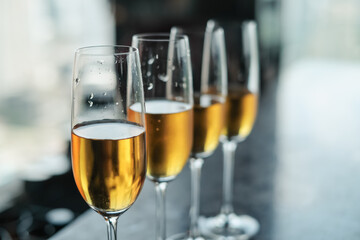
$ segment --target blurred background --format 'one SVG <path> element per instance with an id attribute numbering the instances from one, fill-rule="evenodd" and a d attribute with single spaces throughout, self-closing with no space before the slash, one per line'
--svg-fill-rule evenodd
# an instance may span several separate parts
<path id="1" fill-rule="evenodd" d="M 255 132 L 250 144 L 263 144 L 259 151 L 265 151 L 268 145 L 274 149 L 270 160 L 265 166 L 271 168 L 271 199 L 263 199 L 274 209 L 275 220 L 271 228 L 262 239 L 304 239 L 295 234 L 303 231 L 295 227 L 299 221 L 309 221 L 313 227 L 305 230 L 311 230 L 327 219 L 334 218 L 332 223 L 317 235 L 315 239 L 333 236 L 325 239 L 358 239 L 360 235 L 360 209 L 355 205 L 360 199 L 360 190 L 356 187 L 360 171 L 360 28 L 360 2 L 356 0 L 241 0 L 139 0 L 135 1 L 115 0 L 14 0 L 8 1 L 0 0 L 0 239 L 47 239 L 69 224 L 88 208 L 78 192 L 72 177 L 69 153 L 70 125 L 70 94 L 74 53 L 77 48 L 90 45 L 111 44 L 130 44 L 132 34 L 142 32 L 166 32 L 174 25 L 204 25 L 209 18 L 236 20 L 253 19 L 258 23 L 263 104 L 260 108 L 259 129 L 270 131 L 271 137 L 267 137 Z M 338 226 L 344 230 L 330 235 Z M 329 208 L 321 208 L 323 201 L 327 202 Z M 313 214 L 319 217 L 308 219 Z M 283 227 L 290 222 L 290 228 Z M 288 209 L 295 210 L 289 215 Z"/>

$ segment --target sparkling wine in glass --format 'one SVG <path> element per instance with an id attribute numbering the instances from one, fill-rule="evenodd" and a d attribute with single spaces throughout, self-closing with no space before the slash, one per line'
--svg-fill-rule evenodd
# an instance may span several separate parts
<path id="1" fill-rule="evenodd" d="M 147 156 L 147 177 L 155 183 L 157 220 L 156 223 L 156 240 L 165 240 L 166 236 L 165 218 L 165 193 L 168 182 L 172 181 L 182 170 L 186 164 L 190 154 L 192 146 L 193 130 L 193 93 L 192 76 L 189 45 L 187 36 L 175 34 L 138 34 L 133 36 L 132 42 L 132 46 L 139 49 L 142 74 L 144 82 L 145 106 Z M 138 115 L 137 105 L 130 109 L 135 120 Z"/>
<path id="2" fill-rule="evenodd" d="M 76 50 L 73 76 L 72 93 L 71 140 L 72 168 L 76 184 L 81 195 L 88 205 L 105 219 L 108 227 L 108 239 L 116 239 L 117 218 L 122 214 L 134 203 L 142 188 L 146 174 L 146 149 L 143 87 L 138 52 L 136 48 L 125 46 L 95 46 L 82 48 Z M 133 121 L 129 115 L 129 110 L 132 106 L 136 106 L 138 111 L 137 121 Z"/>
<path id="3" fill-rule="evenodd" d="M 221 138 L 224 156 L 223 189 L 223 200 L 220 213 L 217 216 L 208 218 L 201 217 L 199 221 L 201 232 L 207 235 L 220 238 L 225 237 L 231 239 L 248 239 L 255 235 L 259 229 L 259 224 L 257 220 L 250 216 L 246 215 L 238 215 L 234 213 L 232 201 L 234 167 L 235 153 L 237 144 L 245 140 L 251 132 L 256 118 L 258 105 L 259 91 L 259 64 L 256 23 L 253 21 L 246 21 L 241 23 L 237 22 L 226 22 L 222 23 L 225 33 L 227 51 L 228 79 L 228 93 L 225 105 L 225 124 Z"/>
<path id="4" fill-rule="evenodd" d="M 176 240 L 182 239 L 192 240 L 194 239 L 199 240 L 208 238 L 200 233 L 198 225 L 200 198 L 200 188 L 201 170 L 205 159 L 213 153 L 218 145 L 220 136 L 224 126 L 224 113 L 227 90 L 227 75 L 226 54 L 224 32 L 222 28 L 214 20 L 209 20 L 205 29 L 172 28 L 172 31 L 184 32 L 189 38 L 191 51 L 194 87 L 194 127 L 193 144 L 190 161 L 191 177 L 191 197 L 190 220 L 190 228 L 188 232 L 173 236 L 169 239 Z"/>

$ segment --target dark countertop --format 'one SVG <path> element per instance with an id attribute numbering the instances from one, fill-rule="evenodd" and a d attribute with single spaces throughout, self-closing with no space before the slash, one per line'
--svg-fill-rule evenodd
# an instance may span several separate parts
<path id="1" fill-rule="evenodd" d="M 359 71 L 351 71 L 346 67 L 331 70 L 328 63 L 311 62 L 298 64 L 283 71 L 279 81 L 268 82 L 262 94 L 258 118 L 253 131 L 247 140 L 239 145 L 236 153 L 235 174 L 234 205 L 236 212 L 249 214 L 259 220 L 261 228 L 255 240 L 334 240 L 341 239 L 354 240 L 360 238 L 360 191 L 356 182 L 360 179 L 360 138 L 358 133 L 360 129 L 360 99 L 359 95 L 360 83 L 355 76 L 360 76 Z M 118 229 L 119 239 L 154 239 L 155 197 L 153 184 L 147 180 L 144 188 L 135 204 L 119 218 Z M 187 165 L 182 173 L 168 186 L 167 197 L 167 236 L 187 230 L 190 196 L 190 172 Z M 219 147 L 214 155 L 206 160 L 203 169 L 200 213 L 207 216 L 217 214 L 220 208 L 222 188 L 222 152 Z M 51 240 L 74 239 L 106 239 L 106 226 L 102 217 L 89 209 L 69 225 L 54 235 Z"/>

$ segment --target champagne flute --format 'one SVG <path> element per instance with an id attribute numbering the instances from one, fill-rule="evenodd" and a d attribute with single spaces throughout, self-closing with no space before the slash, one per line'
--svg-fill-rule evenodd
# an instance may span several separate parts
<path id="1" fill-rule="evenodd" d="M 76 184 L 81 195 L 88 205 L 106 220 L 109 240 L 116 239 L 117 225 L 117 219 L 134 203 L 142 188 L 146 174 L 146 164 L 144 106 L 144 101 L 142 81 L 138 52 L 136 48 L 125 46 L 96 46 L 81 48 L 76 51 L 73 76 L 72 92 L 71 139 L 72 167 Z M 136 106 L 138 111 L 137 121 L 132 121 L 129 116 L 129 110 L 132 106 Z"/>
<path id="2" fill-rule="evenodd" d="M 193 127 L 193 95 L 192 76 L 189 45 L 187 36 L 174 34 L 138 34 L 133 36 L 132 46 L 139 48 L 142 71 L 144 81 L 145 105 L 146 111 L 145 115 L 147 134 L 146 138 L 148 166 L 147 171 L 147 177 L 155 183 L 157 220 L 156 225 L 156 240 L 164 240 L 166 237 L 165 218 L 165 193 L 168 182 L 172 181 L 182 170 L 186 163 L 192 147 Z M 133 109 L 136 116 L 137 109 Z"/>
<path id="3" fill-rule="evenodd" d="M 233 180 L 235 153 L 237 144 L 245 140 L 250 133 L 254 124 L 256 118 L 259 94 L 259 61 L 257 43 L 256 23 L 253 21 L 246 21 L 242 23 L 225 23 L 221 26 L 224 26 L 227 49 L 228 65 L 228 94 L 225 106 L 225 125 L 221 139 L 223 148 L 224 158 L 223 187 L 223 200 L 220 214 L 214 217 L 209 218 L 201 217 L 199 221 L 201 231 L 205 234 L 213 236 L 224 236 L 230 239 L 247 239 L 255 235 L 259 229 L 259 224 L 257 220 L 250 216 L 246 215 L 235 215 L 232 203 Z"/>
<path id="4" fill-rule="evenodd" d="M 193 70 L 194 84 L 194 124 L 193 147 L 191 153 L 190 163 L 191 175 L 191 197 L 190 220 L 190 228 L 188 233 L 177 234 L 169 239 L 186 239 L 190 240 L 195 239 L 197 240 L 206 239 L 206 236 L 202 236 L 199 231 L 198 224 L 200 200 L 200 189 L 201 171 L 204 160 L 212 154 L 218 145 L 221 132 L 224 126 L 224 108 L 227 91 L 227 72 L 224 31 L 214 20 L 208 20 L 205 32 L 193 31 L 186 29 L 176 28 L 172 28 L 173 31 L 184 32 L 188 35 L 190 43 Z"/>

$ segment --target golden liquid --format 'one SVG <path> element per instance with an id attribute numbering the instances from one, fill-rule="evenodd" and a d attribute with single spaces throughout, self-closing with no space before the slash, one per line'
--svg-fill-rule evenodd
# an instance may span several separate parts
<path id="1" fill-rule="evenodd" d="M 210 155 L 216 148 L 219 142 L 219 138 L 222 130 L 224 126 L 224 104 L 219 96 L 211 95 L 202 95 L 201 98 L 197 95 L 194 99 L 194 135 L 193 140 L 192 155 L 196 157 L 205 157 Z"/>
<path id="2" fill-rule="evenodd" d="M 240 140 L 244 140 L 250 133 L 253 127 L 256 118 L 257 112 L 258 100 L 258 96 L 245 88 L 240 89 L 230 89 L 226 100 L 225 109 L 225 126 L 223 131 L 223 135 L 229 140 L 236 138 Z"/>
<path id="3" fill-rule="evenodd" d="M 78 188 L 85 201 L 93 208 L 101 213 L 112 213 L 125 211 L 136 199 L 144 183 L 146 170 L 145 135 L 145 128 L 126 122 L 102 121 L 95 121 L 77 125 L 72 129 L 72 164 L 74 177 Z"/>
<path id="4" fill-rule="evenodd" d="M 145 112 L 147 153 L 147 174 L 149 178 L 155 181 L 169 181 L 176 177 L 181 171 L 185 165 L 189 157 L 192 146 L 193 126 L 193 111 L 191 105 L 179 102 L 164 100 L 153 100 L 145 102 L 146 114 Z M 136 121 L 139 119 L 138 107 L 134 105 L 129 108 L 129 120 Z"/>

